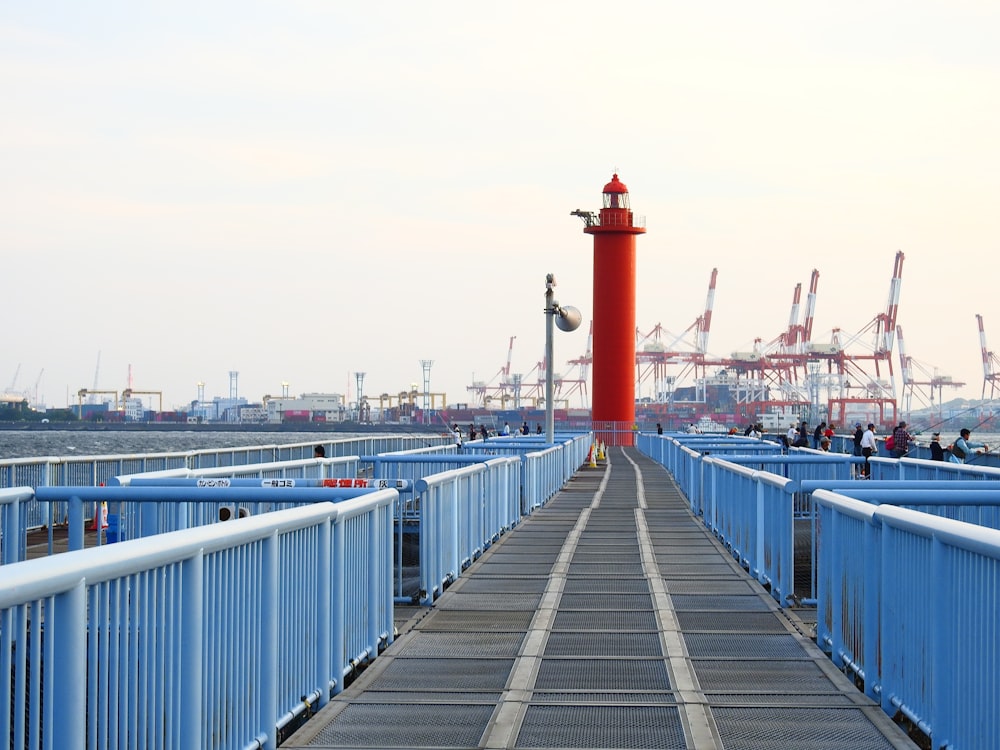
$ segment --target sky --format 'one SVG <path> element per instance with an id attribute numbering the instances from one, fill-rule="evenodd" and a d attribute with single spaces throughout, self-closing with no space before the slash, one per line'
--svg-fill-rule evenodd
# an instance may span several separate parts
<path id="1" fill-rule="evenodd" d="M 546 3 L 243 1 L 146 3 L 13 0 L 0 5 L 0 238 L 4 273 L 0 390 L 29 391 L 54 408 L 75 402 L 78 389 L 133 389 L 162 392 L 164 409 L 191 403 L 201 381 L 207 398 L 229 396 L 233 370 L 241 397 L 355 390 L 358 371 L 368 395 L 423 387 L 422 359 L 430 361 L 430 389 L 453 403 L 469 401 L 472 380 L 495 382 L 511 351 L 511 372 L 530 373 L 545 354 L 544 276 L 555 273 L 557 301 L 580 308 L 586 322 L 593 305 L 593 242 L 571 210 L 598 210 L 603 186 L 617 171 L 648 231 L 637 242 L 637 328 L 682 333 L 704 311 L 711 269 L 719 269 L 708 351 L 721 358 L 775 338 L 787 327 L 794 287 L 819 271 L 813 341 L 860 332 L 887 306 L 895 253 L 905 253 L 898 314 L 907 353 L 927 370 L 967 384 L 944 395 L 979 398 L 984 374 L 975 314 L 983 315 L 988 346 L 1000 348 L 996 269 L 1000 213 L 1000 4 L 983 1 L 714 2 Z M 555 334 L 555 369 L 566 376 L 587 347 L 587 323 L 575 332 Z M 855 346 L 870 352 L 869 335 Z"/>

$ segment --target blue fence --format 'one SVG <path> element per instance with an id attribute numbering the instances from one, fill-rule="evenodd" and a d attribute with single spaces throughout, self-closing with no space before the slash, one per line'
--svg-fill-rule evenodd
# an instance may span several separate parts
<path id="1" fill-rule="evenodd" d="M 451 437 L 431 435 L 380 435 L 364 437 L 333 439 L 318 435 L 316 442 L 262 445 L 168 453 L 103 456 L 80 456 L 23 458 L 0 461 L 0 488 L 62 486 L 97 486 L 110 483 L 117 477 L 181 470 L 200 471 L 231 468 L 249 465 L 276 465 L 313 459 L 314 446 L 322 444 L 328 459 L 418 448 L 424 449 L 451 443 Z M 65 509 L 57 505 L 37 504 L 28 499 L 19 509 L 19 523 L 27 530 L 66 523 Z M 319 473 L 305 473 L 301 476 L 323 476 Z M 0 535 L 9 530 L 6 526 L 0 529 Z"/>
<path id="2" fill-rule="evenodd" d="M 345 675 L 392 638 L 391 557 L 391 507 L 396 493 L 384 491 L 336 505 L 322 503 L 248 519 L 6 566 L 0 588 L 0 669 L 12 679 L 0 681 L 0 736 L 13 738 L 13 747 L 89 748 L 93 747 L 274 748 L 281 726 L 343 687 Z"/>
<path id="3" fill-rule="evenodd" d="M 933 746 L 988 750 L 995 748 L 1000 729 L 997 699 L 1000 691 L 1000 531 L 897 507 L 867 503 L 823 489 L 812 493 L 820 509 L 820 531 L 818 642 L 828 650 L 836 664 L 857 674 L 864 682 L 864 689 L 892 716 L 901 711 L 931 737 Z"/>
<path id="4" fill-rule="evenodd" d="M 0 490 L 5 529 L 20 528 L 19 512 L 25 502 L 62 506 L 69 517 L 71 546 L 82 546 L 87 509 L 105 502 L 128 515 L 133 540 L 5 565 L 0 580 L 0 670 L 7 669 L 12 679 L 0 681 L 0 735 L 12 737 L 15 747 L 273 748 L 284 731 L 342 689 L 347 678 L 392 639 L 394 517 L 402 507 L 400 491 L 354 486 L 381 482 L 373 478 L 270 478 L 241 479 L 219 474 L 256 474 L 253 466 L 238 471 L 171 469 L 117 479 L 119 486 L 43 487 Z M 590 436 L 577 436 L 518 455 L 479 456 L 472 464 L 422 477 L 415 488 L 406 480 L 396 481 L 402 491 L 416 490 L 410 501 L 419 514 L 422 601 L 430 601 L 521 516 L 524 492 L 534 508 L 556 491 L 568 464 L 584 462 Z M 221 508 L 246 508 L 251 515 L 216 524 Z M 5 532 L 3 553 L 13 557 L 22 534 Z M 315 465 L 311 459 L 290 459 L 291 472 Z M 328 458 L 325 466 L 355 464 Z"/>
<path id="5" fill-rule="evenodd" d="M 817 640 L 839 667 L 854 673 L 889 715 L 905 714 L 931 738 L 933 746 L 993 750 L 1000 732 L 996 698 L 1000 693 L 1000 489 L 1000 471 L 994 468 L 910 459 L 872 458 L 871 480 L 852 480 L 859 457 L 794 449 L 786 455 L 747 452 L 742 442 L 673 436 L 641 436 L 639 448 L 669 468 L 689 498 L 692 509 L 783 607 L 798 599 L 792 595 L 796 563 L 810 568 L 812 593 L 818 609 Z M 809 544 L 795 546 L 805 532 Z"/>
<path id="6" fill-rule="evenodd" d="M 416 488 L 421 498 L 419 506 L 420 532 L 420 587 L 419 598 L 422 603 L 429 603 L 473 561 L 520 519 L 519 491 L 521 462 L 517 457 L 502 457 L 429 476 L 417 481 Z"/>

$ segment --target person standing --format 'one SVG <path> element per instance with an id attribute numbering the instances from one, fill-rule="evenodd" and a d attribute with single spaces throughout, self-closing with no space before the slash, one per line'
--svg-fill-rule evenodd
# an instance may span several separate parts
<path id="1" fill-rule="evenodd" d="M 508 422 L 505 422 L 504 425 L 502 434 L 505 436 L 509 436 L 511 433 L 510 427 Z"/>
<path id="2" fill-rule="evenodd" d="M 543 433 L 543 429 L 541 424 L 540 423 L 536 423 L 536 433 L 537 435 L 541 435 Z"/>
<path id="3" fill-rule="evenodd" d="M 816 427 L 813 433 L 813 449 L 819 449 L 821 440 L 824 436 L 824 432 L 826 428 L 826 421 L 821 421 Z"/>
<path id="4" fill-rule="evenodd" d="M 931 460 L 936 461 L 944 461 L 944 450 L 940 443 L 940 432 L 934 432 L 929 445 L 931 456 Z"/>
<path id="5" fill-rule="evenodd" d="M 854 447 L 853 454 L 855 456 L 861 456 L 862 454 L 861 443 L 864 433 L 861 422 L 857 422 L 855 426 L 855 432 L 853 438 L 853 443 Z"/>
<path id="6" fill-rule="evenodd" d="M 960 436 L 950 447 L 950 461 L 957 463 L 965 463 L 974 455 L 982 454 L 984 452 L 989 452 L 988 446 L 984 443 L 971 441 L 971 431 L 966 428 L 960 429 Z"/>
<path id="7" fill-rule="evenodd" d="M 798 432 L 795 424 L 793 422 L 789 427 L 784 438 L 786 449 L 790 449 L 794 444 L 798 436 Z"/>
<path id="8" fill-rule="evenodd" d="M 896 458 L 900 458 L 909 452 L 912 436 L 907 430 L 907 422 L 901 421 L 898 426 L 894 429 L 892 434 L 893 442 L 893 447 L 891 451 L 891 455 Z"/>
<path id="9" fill-rule="evenodd" d="M 468 427 L 468 439 L 473 442 L 476 438 L 476 432 L 474 424 L 470 423 Z"/>
<path id="10" fill-rule="evenodd" d="M 663 428 L 661 423 L 657 423 L 656 428 L 657 426 L 657 434 L 662 436 L 663 432 Z"/>
<path id="11" fill-rule="evenodd" d="M 528 424 L 525 420 L 521 425 L 520 431 L 523 436 L 527 436 L 529 433 L 529 428 Z"/>
<path id="12" fill-rule="evenodd" d="M 462 449 L 463 439 L 463 435 L 462 431 L 457 424 L 453 424 L 453 430 L 456 446 L 458 449 Z"/>
<path id="13" fill-rule="evenodd" d="M 870 479 L 870 465 L 869 460 L 871 456 L 877 454 L 877 444 L 875 436 L 875 425 L 869 422 L 867 430 L 864 431 L 861 440 L 861 448 L 862 456 L 866 459 L 862 467 L 862 475 L 864 479 Z"/>
<path id="14" fill-rule="evenodd" d="M 798 431 L 798 437 L 794 444 L 797 447 L 809 447 L 809 433 L 807 421 L 803 420 Z"/>

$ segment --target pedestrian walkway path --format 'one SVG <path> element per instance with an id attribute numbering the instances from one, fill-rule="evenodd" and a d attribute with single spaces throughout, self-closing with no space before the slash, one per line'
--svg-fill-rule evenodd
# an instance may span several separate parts
<path id="1" fill-rule="evenodd" d="M 744 572 L 690 512 L 686 501 L 664 469 L 633 449 L 612 448 L 606 466 L 582 469 L 555 498 L 500 540 L 430 607 L 413 614 L 395 642 L 360 677 L 281 746 L 287 748 L 674 748 L 733 750 L 877 750 L 917 748 L 892 721 L 845 678 L 809 639 L 802 623 L 785 612 Z"/>

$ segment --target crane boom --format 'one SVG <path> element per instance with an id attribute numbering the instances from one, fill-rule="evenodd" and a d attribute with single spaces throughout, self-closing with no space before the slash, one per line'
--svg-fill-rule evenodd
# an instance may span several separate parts
<path id="1" fill-rule="evenodd" d="M 700 322 L 698 329 L 696 351 L 702 354 L 706 354 L 708 350 L 708 345 L 712 314 L 714 308 L 714 304 L 717 276 L 718 272 L 717 268 L 713 268 L 711 272 L 710 279 L 706 301 L 705 311 Z"/>
<path id="2" fill-rule="evenodd" d="M 897 251 L 894 263 L 893 275 L 890 284 L 889 295 L 885 312 L 876 319 L 875 336 L 875 351 L 879 353 L 891 353 L 893 345 L 900 294 L 902 268 L 904 257 L 903 251 Z"/>
<path id="3" fill-rule="evenodd" d="M 818 284 L 819 273 L 817 269 L 812 269 L 809 290 L 807 295 L 806 304 L 804 325 L 802 333 L 802 340 L 803 348 L 807 349 L 811 343 L 813 324 L 816 302 L 816 296 Z"/>
<path id="4" fill-rule="evenodd" d="M 986 340 L 982 315 L 976 314 L 982 357 L 984 378 L 981 398 L 985 399 L 986 388 L 988 383 L 990 390 L 990 398 L 993 399 L 1000 385 L 1000 360 L 994 352 L 988 350 Z"/>

